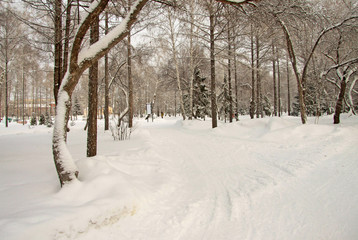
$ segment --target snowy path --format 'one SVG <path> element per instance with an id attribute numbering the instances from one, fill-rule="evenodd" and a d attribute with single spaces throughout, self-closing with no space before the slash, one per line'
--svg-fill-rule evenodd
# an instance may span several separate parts
<path id="1" fill-rule="evenodd" d="M 346 190 L 358 187 L 358 178 L 351 179 L 354 174 L 350 169 L 358 169 L 358 162 L 343 158 L 337 167 L 336 155 L 349 149 L 342 145 L 339 149 L 332 148 L 332 138 L 343 133 L 335 133 L 329 137 L 319 131 L 340 131 L 329 127 L 327 129 L 315 130 L 315 126 L 296 126 L 297 140 L 289 134 L 284 135 L 286 126 L 292 134 L 292 123 L 265 120 L 265 127 L 256 129 L 256 133 L 240 136 L 233 126 L 224 126 L 215 130 L 201 129 L 195 124 L 185 122 L 184 126 L 178 123 L 168 126 L 143 127 L 152 152 L 160 163 L 161 171 L 167 179 L 161 191 L 148 205 L 133 216 L 122 220 L 113 226 L 85 236 L 80 239 L 95 239 L 104 233 L 123 239 L 332 239 L 356 239 L 358 235 L 356 224 L 358 217 L 357 196 L 355 192 L 351 194 Z M 355 166 L 346 166 L 344 160 Z M 242 130 L 245 134 L 245 123 Z M 336 199 L 337 194 L 342 199 Z"/>
<path id="2" fill-rule="evenodd" d="M 181 122 L 176 119 L 157 119 L 154 123 L 139 121 L 130 141 L 113 142 L 107 134 L 100 135 L 99 156 L 89 159 L 80 157 L 83 150 L 83 131 L 74 129 L 69 139 L 70 149 L 78 160 L 81 182 L 56 194 L 52 193 L 54 180 L 50 173 L 42 176 L 40 186 L 49 189 L 42 194 L 34 194 L 28 203 L 17 198 L 16 204 L 24 204 L 16 214 L 4 210 L 0 224 L 11 233 L 18 228 L 25 229 L 23 234 L 14 234 L 10 239 L 27 239 L 29 235 L 41 239 L 74 239 L 78 240 L 119 239 L 167 240 L 178 239 L 189 240 L 250 239 L 335 239 L 351 240 L 358 239 L 358 174 L 357 147 L 358 139 L 358 117 L 344 125 L 336 126 L 328 124 L 302 126 L 296 119 L 265 118 L 221 125 L 218 129 L 210 129 L 210 122 L 190 121 Z M 48 157 L 45 153 L 36 163 L 36 174 L 41 175 L 40 167 Z M 4 152 L 7 160 L 15 160 L 10 153 Z M 35 181 L 30 175 L 20 181 Z M 47 177 L 50 181 L 47 187 L 43 183 Z M 24 144 L 31 139 L 23 138 Z M 6 188 L 1 194 L 11 190 Z M 26 170 L 31 168 L 27 163 Z"/>

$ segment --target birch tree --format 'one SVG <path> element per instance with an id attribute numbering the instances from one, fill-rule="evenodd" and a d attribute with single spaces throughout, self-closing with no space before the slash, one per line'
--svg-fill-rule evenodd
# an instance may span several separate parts
<path id="1" fill-rule="evenodd" d="M 180 76 L 179 64 L 177 56 L 177 43 L 174 19 L 173 18 L 173 14 L 171 9 L 168 9 L 168 15 L 167 15 L 169 23 L 169 27 L 170 41 L 175 68 L 176 77 L 178 89 L 179 94 L 180 108 L 183 120 L 187 119 L 186 118 L 186 115 L 184 105 L 183 94 L 181 85 Z"/>

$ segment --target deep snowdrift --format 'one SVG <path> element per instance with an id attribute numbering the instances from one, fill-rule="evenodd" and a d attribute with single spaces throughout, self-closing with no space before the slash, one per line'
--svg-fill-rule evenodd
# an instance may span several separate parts
<path id="1" fill-rule="evenodd" d="M 31 128 L 12 123 L 6 130 L 2 123 L 0 130 L 0 239 L 107 239 L 263 239 L 358 239 L 358 149 L 358 118 L 344 116 L 340 125 L 332 125 L 332 116 L 321 118 L 317 126 L 311 118 L 309 124 L 301 125 L 298 118 L 289 117 L 257 119 L 253 120 L 245 119 L 229 124 L 221 123 L 217 129 L 211 129 L 211 121 L 182 121 L 178 118 L 155 119 L 154 123 L 138 119 L 130 141 L 114 142 L 109 132 L 99 131 L 99 155 L 92 158 L 85 158 L 86 134 L 83 130 L 84 121 L 77 121 L 68 136 L 69 148 L 80 170 L 80 181 L 60 190 L 51 154 L 51 129 L 39 126 Z"/>

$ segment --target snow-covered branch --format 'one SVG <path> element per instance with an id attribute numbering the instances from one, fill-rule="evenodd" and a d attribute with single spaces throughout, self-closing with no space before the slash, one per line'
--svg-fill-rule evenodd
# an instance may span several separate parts
<path id="1" fill-rule="evenodd" d="M 326 28 L 322 30 L 315 42 L 315 43 L 312 49 L 311 50 L 309 55 L 305 62 L 304 67 L 302 72 L 302 76 L 304 77 L 306 73 L 308 68 L 308 64 L 310 61 L 320 41 L 324 35 L 333 30 L 339 28 L 345 24 L 345 23 L 354 19 L 358 19 L 358 16 L 353 16 L 348 18 L 347 18 L 340 22 L 336 24 Z"/>
<path id="2" fill-rule="evenodd" d="M 99 59 L 105 55 L 114 46 L 128 35 L 130 27 L 136 20 L 137 16 L 148 0 L 137 0 L 132 6 L 130 11 L 122 21 L 122 22 L 113 29 L 106 35 L 98 41 L 87 48 L 83 49 L 79 54 L 77 61 L 80 68 L 88 68 L 91 64 Z"/>
<path id="3" fill-rule="evenodd" d="M 91 24 L 100 13 L 104 10 L 107 5 L 109 0 L 96 0 L 92 2 L 92 3 L 85 14 L 82 16 L 82 20 L 76 32 L 74 40 L 71 51 L 71 55 L 69 60 L 70 62 L 70 71 L 72 67 L 72 71 L 77 67 L 78 63 L 79 53 L 84 37 L 86 34 Z"/>
<path id="4" fill-rule="evenodd" d="M 326 76 L 331 71 L 335 69 L 337 69 L 344 66 L 356 63 L 358 63 L 358 57 L 356 58 L 350 59 L 341 63 L 331 66 L 330 68 L 323 72 L 322 72 L 320 77 L 322 78 Z"/>
<path id="5" fill-rule="evenodd" d="M 216 1 L 228 4 L 239 6 L 245 4 L 251 4 L 255 5 L 254 1 L 255 2 L 261 1 L 259 0 L 216 0 Z"/>

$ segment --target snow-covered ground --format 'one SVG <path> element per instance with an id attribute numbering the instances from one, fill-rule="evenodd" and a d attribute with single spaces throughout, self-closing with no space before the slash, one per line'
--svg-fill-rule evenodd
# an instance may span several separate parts
<path id="1" fill-rule="evenodd" d="M 69 148 L 80 170 L 80 181 L 60 190 L 52 156 L 51 143 L 52 129 L 42 126 L 31 128 L 13 123 L 6 129 L 1 122 L 0 131 L 0 240 L 37 239 L 118 240 L 151 239 L 155 240 L 228 239 L 298 239 L 317 239 L 358 240 L 358 117 L 343 115 L 341 125 L 332 125 L 332 116 L 322 117 L 318 126 L 312 118 L 307 125 L 301 125 L 299 118 L 290 117 L 257 119 L 253 120 L 242 118 L 239 122 L 220 124 L 218 128 L 211 129 L 211 121 L 182 121 L 178 118 L 155 119 L 153 123 L 137 119 L 130 141 L 113 142 L 110 132 L 103 132 L 103 123 L 100 121 L 98 157 L 86 158 L 86 134 L 83 121 L 77 121 L 68 136 Z"/>

